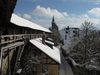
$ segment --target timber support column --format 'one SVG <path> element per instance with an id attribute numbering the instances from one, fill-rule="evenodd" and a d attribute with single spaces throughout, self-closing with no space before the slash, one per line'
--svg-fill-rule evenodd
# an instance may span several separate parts
<path id="1" fill-rule="evenodd" d="M 1 73 L 0 74 L 2 75 L 2 56 L 1 45 L 1 41 L 2 37 L 1 39 L 2 31 L 0 28 L 0 57 L 1 61 L 0 59 L 1 65 L 0 63 L 1 66 L 0 71 Z"/>
<path id="2" fill-rule="evenodd" d="M 10 64 L 10 53 L 9 52 L 10 50 L 8 48 L 8 74 L 11 75 Z"/>

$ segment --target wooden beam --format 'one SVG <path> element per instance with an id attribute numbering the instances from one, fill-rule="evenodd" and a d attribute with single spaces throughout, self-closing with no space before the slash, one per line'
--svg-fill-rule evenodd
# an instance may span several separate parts
<path id="1" fill-rule="evenodd" d="M 0 20 L 3 24 L 5 22 L 6 18 L 6 7 L 3 1 L 4 0 L 0 0 L 0 10 L 2 10 L 0 13 Z"/>
<path id="2" fill-rule="evenodd" d="M 3 4 L 2 0 L 0 0 L 0 7 L 2 7 L 5 11 L 5 7 L 6 9 L 4 2 Z"/>
<path id="3" fill-rule="evenodd" d="M 57 63 L 43 63 L 41 64 L 50 65 L 60 65 Z"/>
<path id="4" fill-rule="evenodd" d="M 46 55 L 46 63 L 48 63 L 48 57 Z"/>
<path id="5" fill-rule="evenodd" d="M 12 43 L 18 41 L 20 41 L 24 39 L 22 38 L 18 38 L 20 39 L 11 40 L 3 42 L 1 42 L 1 45 L 5 44 L 9 43 L 7 44 Z"/>
<path id="6" fill-rule="evenodd" d="M 13 43 L 6 46 L 7 47 L 3 47 L 0 49 L 4 51 L 4 52 L 8 50 L 6 49 L 12 49 L 19 46 L 24 45 L 24 42 L 17 42 L 15 43 L 13 45 Z"/>
<path id="7" fill-rule="evenodd" d="M 17 61 L 20 61 L 18 59 L 20 54 L 21 48 L 21 46 L 19 46 L 19 48 L 16 59 L 14 60 L 16 60 L 15 63 L 14 70 L 13 71 L 13 75 L 15 75 L 15 73 Z"/>
<path id="8" fill-rule="evenodd" d="M 9 22 L 10 22 L 11 9 L 11 0 L 7 0 L 6 6 L 7 4 L 6 15 L 6 21 Z"/>
<path id="9" fill-rule="evenodd" d="M 1 48 L 1 75 L 2 75 L 2 67 L 3 55 L 3 50 Z"/>
<path id="10" fill-rule="evenodd" d="M 10 64 L 10 59 L 9 48 L 8 50 L 8 74 L 11 75 Z"/>
<path id="11" fill-rule="evenodd" d="M 49 62 L 47 63 L 52 63 L 54 61 L 52 60 Z"/>
<path id="12" fill-rule="evenodd" d="M 22 47 L 21 52 L 20 50 L 19 61 L 21 57 L 24 49 L 25 43 Z"/>
<path id="13" fill-rule="evenodd" d="M 51 65 L 55 64 L 53 65 L 57 64 L 58 64 L 58 63 L 46 55 L 46 57 L 44 57 L 40 58 L 44 60 L 45 58 L 46 62 L 44 63 L 42 64 L 50 64 L 48 65 L 52 64 Z M 48 60 L 49 60 L 49 61 L 48 62 Z M 51 61 L 50 62 L 50 60 L 51 60 Z"/>

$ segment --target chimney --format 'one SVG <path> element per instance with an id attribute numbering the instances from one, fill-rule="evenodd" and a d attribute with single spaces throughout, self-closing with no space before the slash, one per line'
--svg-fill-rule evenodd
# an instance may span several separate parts
<path id="1" fill-rule="evenodd" d="M 42 39 L 42 43 L 45 44 L 45 32 L 43 32 Z"/>

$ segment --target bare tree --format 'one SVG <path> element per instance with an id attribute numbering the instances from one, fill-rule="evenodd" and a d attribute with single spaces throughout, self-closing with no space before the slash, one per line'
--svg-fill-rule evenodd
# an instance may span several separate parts
<path id="1" fill-rule="evenodd" d="M 96 61 L 94 62 L 98 61 L 96 60 L 100 58 L 100 45 L 99 47 L 100 41 L 100 37 L 99 39 L 100 35 L 99 36 L 98 32 L 95 27 L 94 27 L 92 23 L 85 21 L 86 22 L 82 23 L 80 34 L 80 38 L 77 40 L 79 41 L 73 48 L 71 52 L 71 57 L 78 63 L 82 65 L 83 65 L 84 69 L 85 72 L 86 66 L 88 64 L 92 62 L 90 61 Z"/>

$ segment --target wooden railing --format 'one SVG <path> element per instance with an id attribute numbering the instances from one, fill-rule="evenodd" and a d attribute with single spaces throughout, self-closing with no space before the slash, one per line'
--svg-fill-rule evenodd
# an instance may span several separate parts
<path id="1" fill-rule="evenodd" d="M 41 38 L 43 34 L 18 34 L 16 35 L 2 35 L 1 37 L 1 41 L 0 39 L 1 43 L 0 42 L 1 46 L 3 44 L 10 43 L 23 40 L 23 39 L 27 39 L 31 40 L 29 39 Z M 47 34 L 44 36 L 49 36 Z"/>
<path id="2" fill-rule="evenodd" d="M 30 40 L 30 39 L 35 39 L 35 38 L 42 38 L 43 35 L 44 35 L 44 34 L 15 34 L 15 35 L 2 35 L 0 36 L 0 59 L 1 59 L 0 61 L 1 61 L 1 64 L 0 65 L 1 65 L 1 68 L 2 68 L 2 61 L 3 61 L 3 57 L 6 54 L 6 52 L 9 52 L 7 51 L 8 50 L 15 48 L 16 47 L 20 46 L 20 45 L 23 45 L 25 40 L 27 40 L 27 39 Z M 1 69 L 1 75 L 2 75 L 2 69 Z M 49 35 L 45 34 L 46 37 Z M 9 66 L 9 64 L 8 65 Z M 5 67 L 3 66 L 3 67 Z"/>
<path id="3" fill-rule="evenodd" d="M 18 34 L 16 35 L 4 35 L 0 36 L 1 40 L 0 38 L 0 56 L 2 53 L 2 49 L 4 51 L 5 51 L 10 48 L 10 49 L 14 47 L 12 46 L 16 47 L 18 45 L 19 47 L 20 43 L 23 43 L 24 45 L 24 41 L 27 40 L 38 38 L 43 38 L 41 37 L 45 34 Z M 46 34 L 45 36 L 47 37 L 49 35 Z M 4 50 L 4 49 L 5 49 L 6 50 Z"/>

